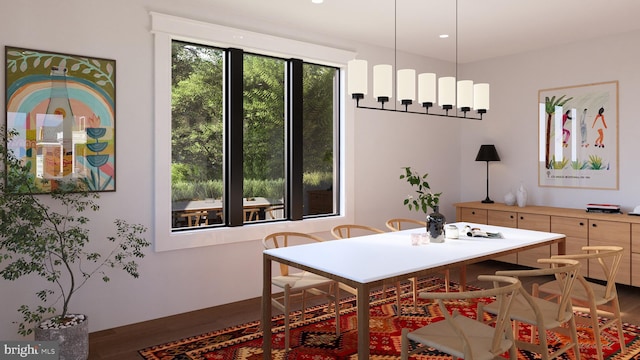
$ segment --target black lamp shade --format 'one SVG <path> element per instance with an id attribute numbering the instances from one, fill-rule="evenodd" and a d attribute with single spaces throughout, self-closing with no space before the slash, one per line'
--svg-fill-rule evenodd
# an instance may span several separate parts
<path id="1" fill-rule="evenodd" d="M 481 145 L 481 146 L 475 160 L 478 161 L 500 161 L 500 158 L 494 145 Z"/>

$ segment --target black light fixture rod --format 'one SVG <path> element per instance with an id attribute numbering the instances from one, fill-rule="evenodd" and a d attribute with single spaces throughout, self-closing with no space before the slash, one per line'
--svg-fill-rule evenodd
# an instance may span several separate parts
<path id="1" fill-rule="evenodd" d="M 448 114 L 448 109 L 446 114 L 431 113 L 425 112 L 421 112 L 405 110 L 401 110 L 385 108 L 384 107 L 380 108 L 374 107 L 362 106 L 356 103 L 356 108 L 361 109 L 378 110 L 395 112 L 404 113 L 418 114 L 422 115 L 435 116 L 466 119 L 477 120 L 482 120 L 482 113 L 479 114 L 479 117 L 470 117 L 458 115 L 452 115 Z"/>

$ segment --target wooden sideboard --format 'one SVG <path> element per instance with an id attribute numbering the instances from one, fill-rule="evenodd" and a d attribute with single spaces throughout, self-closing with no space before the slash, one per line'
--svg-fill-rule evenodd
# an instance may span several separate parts
<path id="1" fill-rule="evenodd" d="M 616 279 L 618 283 L 635 286 L 640 286 L 640 217 L 623 214 L 608 214 L 587 212 L 583 209 L 551 207 L 543 206 L 510 206 L 500 203 L 489 204 L 478 202 L 466 202 L 453 204 L 456 208 L 456 221 L 461 222 L 469 222 L 566 234 L 567 243 L 567 253 L 579 253 L 582 246 L 591 245 L 618 245 L 624 247 L 625 251 Z M 537 258 L 549 257 L 555 253 L 555 247 L 542 247 L 499 258 L 497 260 L 533 267 L 539 266 L 536 262 Z M 584 276 L 597 279 L 604 279 L 600 268 L 585 261 L 582 265 L 581 271 Z"/>

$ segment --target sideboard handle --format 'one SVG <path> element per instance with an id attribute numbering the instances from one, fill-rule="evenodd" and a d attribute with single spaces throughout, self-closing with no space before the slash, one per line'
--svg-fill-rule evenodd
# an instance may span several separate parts
<path id="1" fill-rule="evenodd" d="M 519 219 L 524 220 L 524 217 L 522 216 L 519 217 L 521 218 Z"/>
<path id="2" fill-rule="evenodd" d="M 472 211 L 472 215 L 475 215 L 475 211 Z"/>
<path id="3" fill-rule="evenodd" d="M 509 216 L 511 217 L 509 218 L 514 219 L 514 216 L 512 215 Z"/>
<path id="4" fill-rule="evenodd" d="M 593 222 L 592 227 L 597 227 L 597 225 L 598 224 L 594 223 Z"/>
<path id="5" fill-rule="evenodd" d="M 580 226 L 584 226 L 584 223 L 582 222 L 579 223 Z"/>

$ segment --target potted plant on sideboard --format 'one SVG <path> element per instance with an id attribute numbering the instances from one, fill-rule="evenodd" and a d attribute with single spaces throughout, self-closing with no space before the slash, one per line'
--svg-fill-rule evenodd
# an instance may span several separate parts
<path id="1" fill-rule="evenodd" d="M 109 246 L 101 245 L 102 252 L 89 251 L 87 246 L 93 238 L 87 226 L 90 220 L 86 213 L 100 210 L 96 200 L 100 195 L 89 191 L 80 183 L 68 181 L 47 193 L 36 193 L 34 186 L 34 175 L 31 162 L 23 162 L 15 156 L 9 145 L 14 132 L 2 130 L 0 146 L 0 276 L 9 281 L 35 275 L 44 279 L 51 284 L 36 292 L 38 305 L 21 305 L 18 310 L 22 315 L 22 321 L 17 321 L 19 334 L 26 336 L 34 332 L 36 341 L 59 341 L 60 359 L 86 359 L 88 355 L 88 324 L 86 315 L 70 313 L 70 301 L 79 289 L 92 277 L 99 277 L 106 282 L 110 280 L 106 271 L 119 268 L 135 278 L 139 276 L 136 258 L 144 258 L 143 250 L 151 244 L 144 236 L 147 230 L 144 225 L 132 224 L 120 219 L 115 219 L 115 233 L 106 237 Z"/>

